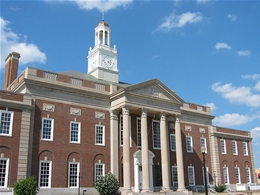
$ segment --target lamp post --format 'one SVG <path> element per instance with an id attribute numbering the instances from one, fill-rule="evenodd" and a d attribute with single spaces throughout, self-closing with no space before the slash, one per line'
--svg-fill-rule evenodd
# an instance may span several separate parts
<path id="1" fill-rule="evenodd" d="M 204 178 L 205 190 L 205 194 L 208 195 L 207 179 L 206 169 L 205 156 L 206 148 L 202 146 L 201 148 L 201 152 L 203 155 L 203 162 L 204 174 Z"/>

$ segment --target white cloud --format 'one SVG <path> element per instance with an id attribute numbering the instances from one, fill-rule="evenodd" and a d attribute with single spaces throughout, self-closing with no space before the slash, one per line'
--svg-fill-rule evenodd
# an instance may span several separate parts
<path id="1" fill-rule="evenodd" d="M 132 0 L 59 0 L 56 2 L 61 2 L 59 3 L 66 2 L 73 2 L 77 4 L 78 5 L 80 9 L 84 9 L 89 10 L 96 9 L 100 11 L 106 11 L 119 7 L 125 7 L 132 3 L 134 1 Z M 52 0 L 44 0 L 47 2 L 52 2 Z"/>
<path id="2" fill-rule="evenodd" d="M 43 65 L 46 61 L 46 54 L 40 51 L 36 45 L 34 44 L 29 44 L 27 43 L 23 40 L 21 40 L 21 35 L 14 33 L 11 29 L 7 27 L 9 23 L 9 22 L 0 17 L 1 37 L 0 43 L 1 45 L 1 56 L 0 69 L 4 68 L 5 64 L 5 59 L 9 53 L 13 52 L 13 51 L 17 52 L 21 54 L 21 58 L 20 59 L 19 64 L 22 65 L 29 63 L 43 63 Z"/>
<path id="3" fill-rule="evenodd" d="M 187 24 L 197 23 L 202 21 L 203 19 L 203 17 L 201 13 L 199 12 L 195 13 L 187 12 L 180 15 L 176 15 L 173 13 L 166 17 L 165 18 L 163 23 L 158 26 L 155 30 L 156 31 L 168 31 L 172 29 L 173 28 L 180 28 Z"/>
<path id="4" fill-rule="evenodd" d="M 211 112 L 212 112 L 217 109 L 216 105 L 213 103 L 208 103 L 204 105 L 210 107 Z"/>
<path id="5" fill-rule="evenodd" d="M 247 75 L 242 75 L 242 78 L 245 79 L 258 80 L 260 80 L 260 74 L 254 74 L 250 75 L 246 74 Z"/>
<path id="6" fill-rule="evenodd" d="M 247 57 L 251 55 L 251 52 L 248 50 L 241 50 L 237 52 L 237 55 L 242 56 L 247 56 Z"/>
<path id="7" fill-rule="evenodd" d="M 215 47 L 217 50 L 222 49 L 231 49 L 233 48 L 226 43 L 222 43 L 218 42 L 219 43 L 216 43 Z"/>
<path id="8" fill-rule="evenodd" d="M 229 15 L 226 16 L 232 20 L 230 21 L 236 21 L 237 17 L 237 16 L 229 14 Z"/>
<path id="9" fill-rule="evenodd" d="M 260 81 L 258 82 L 257 82 L 254 88 L 259 91 L 260 91 Z"/>
<path id="10" fill-rule="evenodd" d="M 253 94 L 252 92 L 252 88 L 243 86 L 241 87 L 236 87 L 232 86 L 232 83 L 221 85 L 219 84 L 221 83 L 216 83 L 211 86 L 212 90 L 222 95 L 225 99 L 229 100 L 229 102 L 233 103 L 244 104 L 250 107 L 251 107 L 255 108 L 260 107 L 260 94 Z"/>
<path id="11" fill-rule="evenodd" d="M 231 114 L 227 114 L 217 117 L 216 116 L 213 120 L 213 124 L 217 126 L 232 126 L 241 125 L 246 123 L 250 121 L 250 117 L 246 115 L 241 115 L 237 113 L 233 113 Z"/>
<path id="12" fill-rule="evenodd" d="M 251 130 L 251 136 L 255 139 L 260 139 L 260 127 L 257 127 Z"/>

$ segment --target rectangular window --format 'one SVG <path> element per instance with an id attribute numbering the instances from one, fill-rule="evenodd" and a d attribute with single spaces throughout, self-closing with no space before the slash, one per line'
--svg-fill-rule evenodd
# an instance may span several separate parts
<path id="1" fill-rule="evenodd" d="M 120 122 L 119 126 L 120 124 L 120 146 L 123 146 L 123 117 L 124 116 L 120 115 L 120 119 L 119 124 Z M 130 147 L 132 147 L 132 144 L 131 139 L 132 141 L 131 134 L 131 116 L 129 116 L 129 131 L 130 139 L 129 137 L 130 141 Z"/>
<path id="2" fill-rule="evenodd" d="M 235 171 L 235 175 L 236 183 L 239 184 L 241 183 L 240 178 L 240 171 L 239 167 L 235 167 L 234 169 Z"/>
<path id="3" fill-rule="evenodd" d="M 141 148 L 141 119 L 139 118 L 137 118 L 137 147 L 140 148 Z"/>
<path id="4" fill-rule="evenodd" d="M 207 183 L 209 186 L 209 176 L 208 167 L 206 167 L 206 171 Z M 204 167 L 202 167 L 203 181 L 204 186 L 205 185 L 204 172 Z"/>
<path id="5" fill-rule="evenodd" d="M 193 146 L 192 137 L 190 136 L 186 136 L 186 146 L 187 152 L 193 152 Z"/>
<path id="6" fill-rule="evenodd" d="M 227 184 L 229 184 L 229 176 L 228 167 L 223 167 L 223 172 L 224 182 L 225 186 Z"/>
<path id="7" fill-rule="evenodd" d="M 173 186 L 176 186 L 177 188 L 178 184 L 178 177 L 177 170 L 177 166 L 172 166 L 172 178 Z"/>
<path id="8" fill-rule="evenodd" d="M 95 144 L 98 145 L 105 145 L 105 126 L 101 125 L 95 125 Z"/>
<path id="9" fill-rule="evenodd" d="M 224 139 L 222 139 L 220 140 L 221 150 L 222 155 L 223 154 L 227 154 L 226 149 L 226 143 Z"/>
<path id="10" fill-rule="evenodd" d="M 49 118 L 43 118 L 42 121 L 42 132 L 41 139 L 44 140 L 48 140 L 52 141 L 53 139 L 53 126 L 54 120 Z"/>
<path id="11" fill-rule="evenodd" d="M 251 183 L 251 179 L 250 168 L 248 167 L 245 168 L 246 173 L 246 177 L 247 183 Z"/>
<path id="12" fill-rule="evenodd" d="M 0 158 L 0 188 L 7 188 L 8 179 L 9 167 L 9 159 L 7 158 Z"/>
<path id="13" fill-rule="evenodd" d="M 74 188 L 78 187 L 79 179 L 79 163 L 77 162 L 69 162 L 68 178 L 68 186 L 73 188 L 76 187 Z"/>
<path id="14" fill-rule="evenodd" d="M 105 164 L 100 163 L 96 163 L 95 166 L 95 182 L 98 176 L 104 176 L 105 174 L 104 175 L 105 171 Z"/>
<path id="15" fill-rule="evenodd" d="M 2 135 L 11 136 L 12 134 L 12 130 L 13 116 L 13 112 L 0 110 L 0 135 Z"/>
<path id="16" fill-rule="evenodd" d="M 202 137 L 201 136 L 200 141 L 201 149 L 202 147 L 205 148 L 205 153 L 207 153 L 207 147 L 206 142 L 206 138 Z"/>
<path id="17" fill-rule="evenodd" d="M 75 122 L 71 121 L 70 124 L 70 142 L 73 143 L 80 143 L 80 129 L 81 125 L 80 127 L 80 122 Z"/>
<path id="18" fill-rule="evenodd" d="M 248 151 L 247 142 L 242 142 L 243 146 L 243 150 L 244 156 L 248 156 Z"/>
<path id="19" fill-rule="evenodd" d="M 194 167 L 192 166 L 188 166 L 188 172 L 189 186 L 195 186 L 195 180 Z"/>
<path id="20" fill-rule="evenodd" d="M 232 140 L 232 145 L 233 155 L 237 155 L 238 154 L 237 149 L 237 142 L 234 140 Z"/>
<path id="21" fill-rule="evenodd" d="M 51 161 L 40 161 L 39 172 L 39 187 L 43 187 L 47 188 L 51 187 Z"/>
<path id="22" fill-rule="evenodd" d="M 171 151 L 176 151 L 176 145 L 175 134 L 170 134 L 170 141 L 171 147 Z"/>
<path id="23" fill-rule="evenodd" d="M 161 148 L 160 137 L 160 122 L 158 121 L 153 121 L 152 123 L 153 127 L 152 125 L 153 129 L 153 145 L 154 149 L 159 149 Z"/>

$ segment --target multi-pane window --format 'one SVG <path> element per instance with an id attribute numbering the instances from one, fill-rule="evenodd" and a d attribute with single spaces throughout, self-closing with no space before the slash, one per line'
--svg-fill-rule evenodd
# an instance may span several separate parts
<path id="1" fill-rule="evenodd" d="M 105 126 L 101 125 L 95 125 L 95 144 L 98 145 L 105 145 Z"/>
<path id="2" fill-rule="evenodd" d="M 193 146 L 192 137 L 190 136 L 186 136 L 186 146 L 187 152 L 193 152 Z"/>
<path id="3" fill-rule="evenodd" d="M 205 149 L 205 153 L 207 153 L 207 147 L 206 142 L 206 138 L 202 137 L 201 136 L 200 141 L 201 148 L 204 148 Z"/>
<path id="4" fill-rule="evenodd" d="M 173 186 L 178 186 L 178 177 L 177 170 L 177 166 L 172 166 L 172 178 Z"/>
<path id="5" fill-rule="evenodd" d="M 41 139 L 44 140 L 53 140 L 53 126 L 54 120 L 50 118 L 43 118 L 42 121 L 42 132 Z"/>
<path id="6" fill-rule="evenodd" d="M 223 167 L 223 174 L 224 180 L 224 184 L 229 184 L 229 176 L 228 167 Z"/>
<path id="7" fill-rule="evenodd" d="M 232 140 L 232 147 L 233 155 L 237 155 L 238 154 L 237 149 L 237 142 L 234 140 Z"/>
<path id="8" fill-rule="evenodd" d="M 245 168 L 246 174 L 246 179 L 247 183 L 251 183 L 251 179 L 250 168 L 248 167 Z"/>
<path id="9" fill-rule="evenodd" d="M 189 186 L 194 186 L 195 184 L 195 180 L 194 167 L 192 166 L 188 166 L 188 172 Z"/>
<path id="10" fill-rule="evenodd" d="M 12 134 L 12 128 L 13 116 L 13 112 L 0 110 L 0 135 L 4 135 L 11 136 Z"/>
<path id="11" fill-rule="evenodd" d="M 104 176 L 105 170 L 105 164 L 101 163 L 96 163 L 95 166 L 95 182 L 98 176 Z"/>
<path id="12" fill-rule="evenodd" d="M 241 183 L 240 178 L 240 171 L 239 167 L 235 167 L 234 169 L 235 171 L 235 175 L 236 183 L 240 184 Z"/>
<path id="13" fill-rule="evenodd" d="M 170 134 L 170 141 L 171 147 L 171 151 L 176 151 L 176 145 L 175 134 Z"/>
<path id="14" fill-rule="evenodd" d="M 139 118 L 137 118 L 137 147 L 140 148 L 141 148 L 141 119 Z"/>
<path id="15" fill-rule="evenodd" d="M 71 120 L 70 125 L 70 142 L 73 143 L 80 143 L 80 123 L 78 122 L 72 122 Z"/>
<path id="16" fill-rule="evenodd" d="M 223 139 L 220 140 L 221 152 L 223 154 L 227 154 L 226 147 L 226 141 Z"/>
<path id="17" fill-rule="evenodd" d="M 208 167 L 206 167 L 206 175 L 207 179 L 206 177 L 207 181 L 208 186 L 209 184 L 209 176 Z M 204 167 L 202 167 L 203 179 L 203 183 L 205 186 L 205 180 L 204 175 L 205 177 L 204 171 Z"/>
<path id="18" fill-rule="evenodd" d="M 123 146 L 123 117 L 124 116 L 120 115 L 120 119 L 119 123 L 120 127 L 119 125 L 120 131 L 120 145 Z M 132 145 L 131 138 L 132 140 L 131 135 L 131 116 L 127 116 L 130 118 L 128 118 L 129 122 L 129 128 L 128 126 L 129 130 L 129 135 L 130 137 L 129 136 L 130 142 L 130 147 L 132 147 Z"/>
<path id="19" fill-rule="evenodd" d="M 242 142 L 243 148 L 243 152 L 245 156 L 248 156 L 248 151 L 247 142 Z"/>
<path id="20" fill-rule="evenodd" d="M 7 186 L 8 179 L 9 163 L 9 159 L 7 158 L 0 158 L 0 188 L 6 188 Z"/>
<path id="21" fill-rule="evenodd" d="M 160 122 L 158 121 L 153 121 L 152 125 L 153 124 L 152 128 L 153 126 L 153 145 L 154 149 L 159 149 L 161 148 L 160 135 Z"/>
<path id="22" fill-rule="evenodd" d="M 78 187 L 79 179 L 79 163 L 77 162 L 69 162 L 68 178 L 68 187 Z"/>
<path id="23" fill-rule="evenodd" d="M 39 172 L 39 187 L 44 187 L 48 188 L 51 187 L 51 161 L 40 161 Z"/>

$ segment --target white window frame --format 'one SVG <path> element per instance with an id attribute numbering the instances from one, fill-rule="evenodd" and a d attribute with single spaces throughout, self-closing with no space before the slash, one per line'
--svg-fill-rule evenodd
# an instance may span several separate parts
<path id="1" fill-rule="evenodd" d="M 152 123 L 153 141 L 153 149 L 161 149 L 161 143 L 160 136 L 160 121 L 156 120 L 153 120 Z M 158 127 L 159 127 L 158 129 L 154 129 L 154 123 L 159 124 L 159 126 L 155 126 Z M 157 142 L 159 143 L 155 143 L 155 141 Z"/>
<path id="2" fill-rule="evenodd" d="M 119 125 L 120 131 L 120 146 L 123 146 L 123 115 L 120 115 L 120 122 L 119 120 L 120 127 Z M 131 116 L 129 116 L 129 132 L 130 138 L 129 136 L 130 142 L 130 147 L 132 147 L 132 141 L 131 130 L 132 132 L 131 127 Z"/>
<path id="3" fill-rule="evenodd" d="M 176 139 L 175 134 L 170 134 L 170 141 L 171 151 L 176 151 Z"/>
<path id="4" fill-rule="evenodd" d="M 2 169 L 0 174 L 1 176 L 1 181 L 3 177 L 4 179 L 3 186 L 1 182 L 0 184 L 0 188 L 7 188 L 8 184 L 9 170 L 9 158 L 4 158 L 0 157 L 0 161 L 3 162 L 1 161 L 5 161 L 6 167 L 5 166 L 5 170 L 3 173 Z M 4 178 L 3 176 L 4 174 Z"/>
<path id="5" fill-rule="evenodd" d="M 221 153 L 222 154 L 227 154 L 226 145 L 226 140 L 224 139 L 220 139 Z"/>
<path id="6" fill-rule="evenodd" d="M 80 167 L 80 163 L 78 162 L 69 162 L 68 167 L 68 187 L 71 188 L 78 188 L 79 184 L 79 177 Z M 77 165 L 76 181 L 76 186 L 72 186 L 71 183 L 72 180 L 70 178 L 71 174 L 70 169 L 71 171 L 71 165 Z M 75 177 L 75 173 L 73 176 Z"/>
<path id="7" fill-rule="evenodd" d="M 50 188 L 51 186 L 51 175 L 52 171 L 51 173 L 52 167 L 52 161 L 45 161 L 41 160 L 39 163 L 39 173 L 38 184 L 40 188 Z M 47 169 L 43 171 L 46 171 L 44 172 L 48 171 L 48 175 L 48 176 L 43 178 L 44 181 L 47 177 L 48 182 L 48 185 L 47 186 L 43 185 L 41 185 L 41 180 L 42 176 L 44 176 L 41 171 L 42 171 L 42 165 L 43 163 L 47 163 L 49 167 L 48 166 L 48 170 Z"/>
<path id="8" fill-rule="evenodd" d="M 70 121 L 70 138 L 69 142 L 72 143 L 80 143 L 81 135 L 81 123 L 80 122 Z M 73 127 L 72 126 L 73 124 L 77 124 L 78 126 L 77 132 L 78 130 L 77 139 L 79 140 L 76 141 L 72 140 L 72 136 L 74 132 L 72 132 L 76 130 L 71 128 Z"/>
<path id="9" fill-rule="evenodd" d="M 244 141 L 243 143 L 242 141 L 243 149 L 244 156 L 248 156 L 248 146 L 247 142 Z"/>
<path id="10" fill-rule="evenodd" d="M 141 148 L 141 142 L 142 144 L 141 137 L 141 118 L 137 118 L 136 120 L 137 130 L 137 147 L 140 148 Z"/>
<path id="11" fill-rule="evenodd" d="M 237 145 L 237 141 L 233 140 L 232 141 L 232 149 L 233 155 L 238 155 Z"/>
<path id="12" fill-rule="evenodd" d="M 235 167 L 234 170 L 235 176 L 236 184 L 240 184 L 241 183 L 240 172 L 240 168 L 239 167 Z"/>
<path id="13" fill-rule="evenodd" d="M 8 123 L 7 126 L 8 124 L 8 131 L 10 132 L 6 133 L 0 132 L 0 136 L 12 136 L 13 123 L 13 119 L 14 113 L 10 111 L 0 110 L 0 127 L 2 132 L 3 130 L 2 128 L 3 122 Z M 6 121 L 2 121 L 2 115 L 4 114 L 10 114 L 10 122 Z"/>
<path id="14" fill-rule="evenodd" d="M 188 166 L 188 178 L 189 182 L 188 180 L 189 186 L 195 186 L 196 185 L 195 181 L 195 177 L 194 166 Z"/>
<path id="15" fill-rule="evenodd" d="M 172 178 L 173 186 L 177 187 L 178 185 L 178 175 L 177 166 L 172 166 Z"/>
<path id="16" fill-rule="evenodd" d="M 42 123 L 41 136 L 41 140 L 48 141 L 53 141 L 53 137 L 54 125 L 54 119 L 50 118 L 47 118 L 43 117 L 42 119 Z M 44 121 L 46 120 L 51 121 L 50 137 L 51 138 L 43 138 L 44 134 Z"/>
<path id="17" fill-rule="evenodd" d="M 245 167 L 246 177 L 247 183 L 250 184 L 251 182 L 251 176 L 250 167 Z"/>
<path id="18" fill-rule="evenodd" d="M 207 145 L 206 138 L 202 137 L 201 136 L 200 141 L 201 149 L 202 147 L 205 148 L 205 153 L 207 153 Z"/>
<path id="19" fill-rule="evenodd" d="M 95 145 L 104 146 L 105 146 L 105 126 L 104 125 L 100 125 L 96 124 L 95 127 Z M 101 135 L 97 134 L 98 129 L 99 130 L 102 132 L 102 138 L 100 139 L 97 137 Z M 102 140 L 102 143 L 98 143 L 98 140 Z"/>
<path id="20" fill-rule="evenodd" d="M 224 183 L 225 185 L 229 184 L 229 174 L 228 167 L 224 166 L 223 169 L 223 175 Z"/>
<path id="21" fill-rule="evenodd" d="M 95 163 L 95 168 L 94 181 L 96 181 L 98 175 L 99 176 L 100 175 L 105 176 L 105 164 L 103 163 Z M 97 175 L 97 167 L 100 166 L 102 167 L 102 174 Z"/>
<path id="22" fill-rule="evenodd" d="M 186 136 L 186 151 L 192 153 L 193 151 L 193 145 L 192 136 Z"/>
<path id="23" fill-rule="evenodd" d="M 208 167 L 206 167 L 207 183 L 207 185 L 211 184 L 209 182 L 209 177 L 210 175 L 209 174 Z M 204 167 L 202 166 L 203 182 L 203 185 L 205 185 L 204 171 Z"/>

